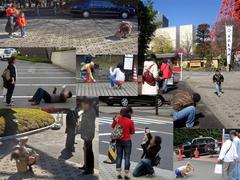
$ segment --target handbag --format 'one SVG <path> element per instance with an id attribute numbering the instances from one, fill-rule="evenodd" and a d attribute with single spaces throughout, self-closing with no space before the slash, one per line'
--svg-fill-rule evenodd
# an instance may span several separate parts
<path id="1" fill-rule="evenodd" d="M 160 164 L 161 158 L 159 154 L 158 153 L 152 163 L 153 166 L 158 166 Z"/>
<path id="2" fill-rule="evenodd" d="M 12 78 L 11 77 L 10 70 L 7 68 L 3 71 L 2 78 L 8 81 Z"/>
<path id="3" fill-rule="evenodd" d="M 120 124 L 117 123 L 113 129 L 112 133 L 111 134 L 111 138 L 114 140 L 118 140 L 122 138 L 123 136 L 123 130 Z"/>
<path id="4" fill-rule="evenodd" d="M 222 174 L 222 164 L 216 164 L 215 166 L 214 173 L 217 174 Z"/>
<path id="5" fill-rule="evenodd" d="M 156 82 L 156 80 L 153 75 L 150 71 L 152 67 L 154 64 L 153 64 L 147 69 L 146 70 L 143 74 L 143 78 L 142 76 L 143 80 L 143 85 L 144 83 L 145 82 L 151 86 L 155 86 Z"/>

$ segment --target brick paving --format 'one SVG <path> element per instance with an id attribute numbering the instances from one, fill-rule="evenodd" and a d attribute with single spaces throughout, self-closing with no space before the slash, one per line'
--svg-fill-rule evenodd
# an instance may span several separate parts
<path id="1" fill-rule="evenodd" d="M 78 83 L 77 86 L 77 96 L 137 96 L 138 94 L 138 84 L 136 83 L 130 82 L 126 82 L 123 84 L 121 89 L 112 89 L 108 86 L 110 86 L 110 83 L 101 82 L 99 83 Z"/>
<path id="2" fill-rule="evenodd" d="M 68 18 L 61 18 L 45 17 L 43 18 L 28 18 L 28 24 L 26 28 L 26 32 L 28 36 L 25 38 L 20 38 L 9 39 L 5 30 L 5 26 L 7 19 L 0 19 L 0 41 L 1 47 L 77 47 L 77 54 L 137 54 L 138 30 L 137 19 L 130 19 L 133 25 L 134 30 L 130 37 L 125 39 L 119 40 L 114 39 L 113 35 L 115 34 L 117 26 L 123 20 L 119 19 L 90 19 Z"/>
<path id="3" fill-rule="evenodd" d="M 224 73 L 225 80 L 222 86 L 224 93 L 219 97 L 214 94 L 215 90 L 215 85 L 212 81 L 212 73 L 200 76 L 190 76 L 186 81 L 191 88 L 196 92 L 200 93 L 203 101 L 206 105 L 224 126 L 226 128 L 239 128 L 240 126 L 240 105 L 239 101 L 240 93 L 240 84 L 238 83 L 240 80 L 240 72 L 233 72 L 227 73 L 228 72 Z M 210 118 L 209 121 L 211 120 Z"/>

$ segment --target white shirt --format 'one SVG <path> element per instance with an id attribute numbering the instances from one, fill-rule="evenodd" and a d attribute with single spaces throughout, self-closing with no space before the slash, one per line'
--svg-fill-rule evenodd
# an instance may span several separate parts
<path id="1" fill-rule="evenodd" d="M 240 161 L 240 139 L 237 137 L 236 136 L 233 140 L 234 145 L 235 145 L 238 157 L 237 160 Z"/>
<path id="2" fill-rule="evenodd" d="M 219 159 L 224 161 L 225 162 L 234 162 L 234 159 L 235 161 L 238 157 L 235 145 L 231 140 L 228 140 L 224 142 L 221 149 L 219 157 Z"/>
<path id="3" fill-rule="evenodd" d="M 110 70 L 110 73 L 111 76 L 116 76 L 116 81 L 125 81 L 125 74 L 119 69 L 121 68 L 115 68 L 112 72 L 112 68 L 110 68 L 109 72 Z"/>

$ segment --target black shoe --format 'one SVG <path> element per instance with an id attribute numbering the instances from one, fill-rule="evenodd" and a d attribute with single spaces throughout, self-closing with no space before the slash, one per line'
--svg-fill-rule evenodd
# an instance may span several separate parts
<path id="1" fill-rule="evenodd" d="M 130 180 L 130 177 L 126 176 L 124 176 L 124 179 L 126 180 Z"/>
<path id="2" fill-rule="evenodd" d="M 86 170 L 81 174 L 84 175 L 89 175 L 94 174 L 94 170 Z"/>
<path id="3" fill-rule="evenodd" d="M 117 177 L 118 179 L 122 179 L 124 178 L 120 175 L 118 175 Z"/>
<path id="4" fill-rule="evenodd" d="M 86 168 L 84 164 L 83 166 L 78 168 L 78 169 L 83 170 L 87 169 Z"/>

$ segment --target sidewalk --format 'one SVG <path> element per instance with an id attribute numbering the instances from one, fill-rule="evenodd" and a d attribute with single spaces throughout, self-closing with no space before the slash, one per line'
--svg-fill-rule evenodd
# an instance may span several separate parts
<path id="1" fill-rule="evenodd" d="M 115 164 L 109 164 L 103 163 L 104 159 L 105 161 L 107 157 L 103 155 L 99 155 L 100 174 L 100 180 L 113 180 L 118 178 L 116 178 L 115 169 Z M 156 168 L 154 168 L 155 172 L 155 176 L 152 178 L 147 178 L 146 176 L 135 178 L 132 176 L 131 175 L 131 180 L 142 180 L 146 179 L 157 180 L 172 180 L 173 178 L 173 173 L 172 171 Z M 131 168 L 130 172 L 133 172 L 133 169 L 136 167 L 137 163 L 135 162 L 131 162 Z"/>

